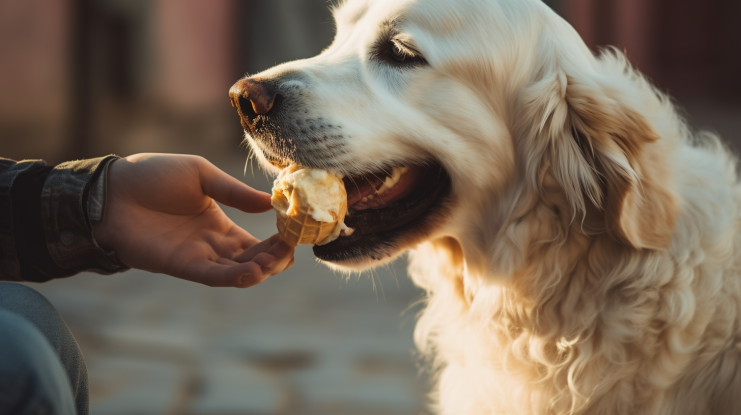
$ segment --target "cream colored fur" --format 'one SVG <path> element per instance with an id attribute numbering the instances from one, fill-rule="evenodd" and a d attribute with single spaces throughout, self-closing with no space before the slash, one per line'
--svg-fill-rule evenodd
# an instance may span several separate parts
<path id="1" fill-rule="evenodd" d="M 343 127 L 344 153 L 330 156 L 349 171 L 372 171 L 375 166 L 434 157 L 452 177 L 454 198 L 448 219 L 422 240 L 398 247 L 397 254 L 412 246 L 410 273 L 415 282 L 427 291 L 427 304 L 416 327 L 416 342 L 437 375 L 433 397 L 435 411 L 443 415 L 526 414 L 741 414 L 741 262 L 739 222 L 741 202 L 735 160 L 713 134 L 690 132 L 670 101 L 634 70 L 620 51 L 608 50 L 595 57 L 568 24 L 537 0 L 349 0 L 336 11 L 338 33 L 334 43 L 318 57 L 281 65 L 256 76 L 277 78 L 298 71 L 305 77 L 290 84 L 310 98 L 312 116 L 321 116 Z M 373 62 L 368 52 L 388 22 L 428 60 L 430 66 L 397 71 Z M 378 265 L 378 261 L 356 261 L 332 265 L 346 270 Z"/>
<path id="2" fill-rule="evenodd" d="M 741 341 L 739 337 L 741 309 L 740 197 L 735 160 L 714 136 L 706 133 L 692 136 L 669 100 L 638 75 L 619 52 L 608 50 L 596 59 L 586 54 L 577 63 L 558 53 L 571 38 L 558 36 L 542 44 L 538 77 L 519 91 L 511 126 L 518 165 L 516 185 L 502 193 L 474 218 L 481 228 L 424 243 L 411 253 L 410 275 L 428 294 L 428 302 L 416 329 L 416 342 L 439 372 L 435 397 L 440 414 L 741 414 Z M 487 248 L 471 261 L 466 253 Z M 462 192 L 463 197 L 480 197 L 475 193 Z"/>

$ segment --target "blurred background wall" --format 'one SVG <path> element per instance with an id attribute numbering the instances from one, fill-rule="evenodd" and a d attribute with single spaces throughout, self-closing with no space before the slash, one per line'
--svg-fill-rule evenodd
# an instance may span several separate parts
<path id="1" fill-rule="evenodd" d="M 682 98 L 738 101 L 741 94 L 741 52 L 741 2 L 734 0 L 562 0 L 558 7 L 591 47 L 613 45 L 626 52 L 631 61 L 665 90 Z"/>
<path id="2" fill-rule="evenodd" d="M 123 154 L 143 151 L 232 152 L 237 148 L 241 133 L 227 99 L 228 87 L 243 74 L 256 72 L 283 61 L 311 56 L 330 43 L 335 29 L 325 0 L 0 0 L 0 147 L 5 157 L 43 157 L 52 162 L 113 152 Z M 730 0 L 546 0 L 548 4 L 569 20 L 594 49 L 610 44 L 626 51 L 631 60 L 664 90 L 697 106 L 736 106 L 741 96 L 741 39 L 741 1 Z"/>
<path id="3" fill-rule="evenodd" d="M 315 55 L 332 40 L 334 28 L 326 2 L 321 0 L 48 0 L 0 0 L 0 146 L 3 156 L 17 158 L 44 158 L 53 163 L 69 159 L 111 153 L 126 154 L 145 151 L 195 152 L 200 153 L 236 152 L 242 135 L 236 114 L 230 106 L 227 94 L 229 87 L 245 73 L 258 71 L 283 61 Z"/>

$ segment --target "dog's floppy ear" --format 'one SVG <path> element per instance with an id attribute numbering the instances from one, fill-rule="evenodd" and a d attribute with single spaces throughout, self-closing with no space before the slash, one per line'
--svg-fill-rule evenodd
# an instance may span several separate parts
<path id="1" fill-rule="evenodd" d="M 668 247 L 671 241 L 678 212 L 678 200 L 672 188 L 667 149 L 668 143 L 663 143 L 642 111 L 649 113 L 656 110 L 660 103 L 653 90 L 642 77 L 633 71 L 621 55 L 607 53 L 602 63 L 616 72 L 612 74 L 570 74 L 560 67 L 551 83 L 556 97 L 543 107 L 546 111 L 540 126 L 540 136 L 548 135 L 549 148 L 545 150 L 552 173 L 563 189 L 574 211 L 586 214 L 588 203 L 603 212 L 607 232 L 615 238 L 635 248 L 663 249 Z"/>

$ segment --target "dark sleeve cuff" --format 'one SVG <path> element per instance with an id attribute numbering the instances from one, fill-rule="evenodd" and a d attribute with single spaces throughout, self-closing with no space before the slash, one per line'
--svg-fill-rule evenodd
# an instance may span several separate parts
<path id="1" fill-rule="evenodd" d="M 65 271 L 65 274 L 70 275 L 83 271 L 91 271 L 103 274 L 109 274 L 129 269 L 117 259 L 114 251 L 108 252 L 101 248 L 94 239 L 90 222 L 86 214 L 86 197 L 92 182 L 117 156 L 108 156 L 100 158 L 62 163 L 54 168 L 47 177 L 41 193 L 41 219 L 48 251 L 57 266 Z"/>
<path id="2" fill-rule="evenodd" d="M 40 160 L 30 160 L 18 162 L 6 159 L 0 159 L 0 280 L 23 281 L 15 235 L 17 230 L 15 224 L 18 214 L 14 207 L 13 189 L 19 180 L 24 174 L 46 168 L 44 162 Z"/>
<path id="3" fill-rule="evenodd" d="M 40 206 L 41 191 L 46 178 L 54 167 L 48 166 L 40 166 L 27 170 L 16 178 L 11 191 L 12 197 L 13 232 L 15 239 L 16 252 L 20 268 L 20 278 L 25 281 L 45 281 L 49 279 L 48 275 L 60 274 L 60 271 L 47 251 L 44 233 L 41 221 Z"/>

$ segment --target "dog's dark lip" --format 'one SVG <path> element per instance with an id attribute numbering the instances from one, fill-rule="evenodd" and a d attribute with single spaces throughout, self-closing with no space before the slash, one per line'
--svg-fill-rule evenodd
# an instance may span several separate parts
<path id="1" fill-rule="evenodd" d="M 349 236 L 341 236 L 334 241 L 325 245 L 315 245 L 312 250 L 318 258 L 330 262 L 341 262 L 359 258 L 382 260 L 381 256 L 386 255 L 387 248 L 393 248 L 396 241 L 407 233 L 424 231 L 429 225 L 429 218 L 440 210 L 451 190 L 450 176 L 441 165 L 435 163 L 425 167 L 426 178 L 408 195 L 381 208 L 374 209 L 354 210 L 350 209 L 344 223 L 355 231 Z"/>

